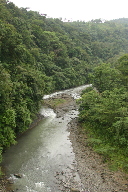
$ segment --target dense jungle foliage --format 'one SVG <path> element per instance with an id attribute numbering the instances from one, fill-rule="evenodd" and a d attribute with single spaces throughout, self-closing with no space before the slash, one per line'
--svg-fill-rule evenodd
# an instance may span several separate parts
<path id="1" fill-rule="evenodd" d="M 79 101 L 80 105 L 80 109 L 79 120 L 83 125 L 86 131 L 89 131 L 90 135 L 88 142 L 93 145 L 96 151 L 104 156 L 104 161 L 107 161 L 111 162 L 112 167 L 117 168 L 117 167 L 123 169 L 128 173 L 128 54 L 127 54 L 119 58 L 115 65 L 115 67 L 109 64 L 104 63 L 94 68 L 93 75 L 93 86 L 83 91 L 82 97 Z"/>
<path id="2" fill-rule="evenodd" d="M 43 95 L 54 91 L 73 87 L 92 82 L 94 79 L 94 85 L 99 91 L 92 91 L 87 94 L 83 95 L 80 118 L 83 121 L 91 122 L 90 125 L 94 125 L 95 130 L 105 134 L 107 140 L 111 135 L 111 141 L 122 147 L 127 147 L 127 106 L 127 71 L 128 61 L 127 56 L 121 57 L 123 54 L 128 53 L 128 19 L 121 19 L 103 22 L 99 19 L 88 22 L 76 21 L 78 22 L 64 22 L 60 19 L 47 18 L 46 15 L 23 8 L 19 8 L 11 2 L 4 0 L 0 0 L 0 103 L 0 153 L 12 144 L 14 144 L 17 134 L 24 132 L 30 125 L 38 111 Z M 111 65 L 106 65 L 101 63 L 111 63 Z M 92 111 L 86 111 L 91 108 Z M 87 101 L 91 103 L 86 104 Z M 115 62 L 120 58 L 117 63 Z"/>

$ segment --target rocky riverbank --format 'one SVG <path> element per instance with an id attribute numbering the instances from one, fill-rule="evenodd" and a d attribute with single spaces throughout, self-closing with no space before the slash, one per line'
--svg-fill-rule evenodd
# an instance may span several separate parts
<path id="1" fill-rule="evenodd" d="M 87 140 L 88 136 L 85 133 L 81 126 L 78 122 L 78 118 L 76 118 L 71 120 L 71 121 L 68 125 L 70 133 L 70 140 L 71 140 L 76 159 L 77 164 L 76 168 L 80 176 L 82 183 L 83 184 L 86 191 L 95 192 L 128 192 L 128 175 L 119 171 L 115 172 L 111 171 L 108 167 L 108 165 L 103 162 L 103 157 L 94 152 L 90 146 L 88 144 Z M 54 109 L 57 114 L 58 117 L 63 117 L 64 113 L 71 110 L 72 109 L 77 109 L 78 107 L 75 100 L 68 95 L 62 95 L 62 98 L 66 98 L 66 102 L 62 104 L 59 105 Z"/>
<path id="2" fill-rule="evenodd" d="M 110 171 L 107 164 L 103 163 L 103 157 L 94 152 L 90 146 L 88 145 L 87 136 L 81 127 L 78 122 L 78 118 L 74 120 L 73 119 L 69 125 L 70 134 L 70 138 L 72 143 L 76 159 L 80 177 L 82 182 L 84 186 L 86 186 L 89 191 L 92 192 L 128 192 L 128 175 L 118 171 L 116 172 Z"/>

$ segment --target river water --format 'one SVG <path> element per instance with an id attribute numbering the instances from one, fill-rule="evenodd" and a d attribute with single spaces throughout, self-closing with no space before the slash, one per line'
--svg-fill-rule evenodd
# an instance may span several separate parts
<path id="1" fill-rule="evenodd" d="M 5 167 L 7 175 L 14 183 L 13 187 L 14 191 L 18 190 L 18 192 L 58 192 L 63 190 L 63 185 L 67 186 L 67 191 L 68 191 L 72 177 L 74 183 L 76 182 L 82 189 L 82 185 L 78 173 L 75 169 L 77 163 L 75 159 L 75 155 L 73 151 L 72 144 L 69 138 L 68 124 L 72 118 L 76 118 L 78 115 L 78 110 L 72 110 L 66 113 L 63 117 L 57 118 L 56 115 L 52 109 L 42 106 L 40 113 L 46 117 L 39 122 L 37 126 L 30 130 L 29 130 L 18 139 L 18 143 L 10 148 L 6 152 L 3 156 L 3 161 L 2 165 Z M 55 95 L 64 93 L 72 95 L 75 99 L 80 97 L 80 92 L 84 89 L 91 85 L 84 85 L 76 88 L 54 93 L 50 95 L 45 95 L 44 99 L 51 97 Z M 13 175 L 17 173 L 21 174 L 23 178 L 17 178 Z"/>

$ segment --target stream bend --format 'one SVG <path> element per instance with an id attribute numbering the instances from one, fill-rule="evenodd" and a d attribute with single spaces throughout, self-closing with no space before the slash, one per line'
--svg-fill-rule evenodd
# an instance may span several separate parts
<path id="1" fill-rule="evenodd" d="M 77 169 L 77 164 L 73 150 L 72 144 L 69 138 L 70 133 L 68 130 L 68 123 L 74 118 L 78 117 L 78 111 L 72 108 L 62 116 L 58 118 L 52 109 L 42 106 L 40 112 L 44 117 L 38 124 L 37 126 L 32 129 L 27 131 L 23 136 L 18 139 L 18 143 L 10 148 L 4 155 L 3 160 L 4 158 L 3 165 L 5 167 L 10 180 L 13 180 L 14 184 L 14 191 L 18 189 L 18 192 L 58 192 L 64 190 L 69 191 L 71 187 L 77 187 L 82 191 L 84 190 Z M 87 87 L 92 85 L 84 85 L 76 88 L 54 93 L 50 95 L 45 95 L 43 99 L 51 98 L 56 95 L 59 95 L 64 93 L 70 95 L 75 99 L 80 97 L 81 91 Z M 13 175 L 16 173 L 20 173 L 22 176 L 22 178 L 17 178 Z"/>

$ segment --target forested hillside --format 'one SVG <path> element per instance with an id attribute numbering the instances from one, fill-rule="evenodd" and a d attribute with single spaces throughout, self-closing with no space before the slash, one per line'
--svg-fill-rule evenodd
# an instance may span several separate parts
<path id="1" fill-rule="evenodd" d="M 128 19 L 122 19 L 103 22 L 99 19 L 88 22 L 64 22 L 59 19 L 47 18 L 46 15 L 42 15 L 37 12 L 32 11 L 25 8 L 19 8 L 11 2 L 4 0 L 0 0 L 0 102 L 0 148 L 1 152 L 15 142 L 16 135 L 25 131 L 29 126 L 35 117 L 35 115 L 38 111 L 43 95 L 54 91 L 73 87 L 91 82 L 94 76 L 92 73 L 97 65 L 104 63 L 111 63 L 110 72 L 115 76 L 109 77 L 110 81 L 105 80 L 102 82 L 100 78 L 96 76 L 98 72 L 95 72 L 94 84 L 101 92 L 105 91 L 103 87 L 109 91 L 116 87 L 115 91 L 121 94 L 121 98 L 124 98 L 124 102 L 126 102 L 126 86 L 123 86 L 123 81 L 126 85 L 127 76 L 120 76 L 119 74 L 127 73 L 121 65 L 123 64 L 118 65 L 118 69 L 112 68 L 119 57 L 128 52 Z M 123 87 L 118 90 L 121 81 Z M 123 107 L 124 112 L 125 114 L 127 108 Z M 111 96 L 111 92 L 106 92 L 105 95 L 110 94 Z M 101 94 L 95 92 L 94 94 L 98 94 L 101 98 Z M 124 65 L 127 65 L 127 58 L 125 63 L 124 61 Z M 99 66 L 103 69 L 104 65 Z M 105 84 L 102 86 L 105 81 Z"/>
<path id="2" fill-rule="evenodd" d="M 123 169 L 128 173 L 128 53 L 118 59 L 114 68 L 112 65 L 104 63 L 94 68 L 92 76 L 93 81 L 93 87 L 87 89 L 82 93 L 82 97 L 79 102 L 80 104 L 80 109 L 79 120 L 83 125 L 86 131 L 89 131 L 90 135 L 89 143 L 93 146 L 96 151 L 104 156 L 104 161 L 109 161 L 113 167 Z"/>

